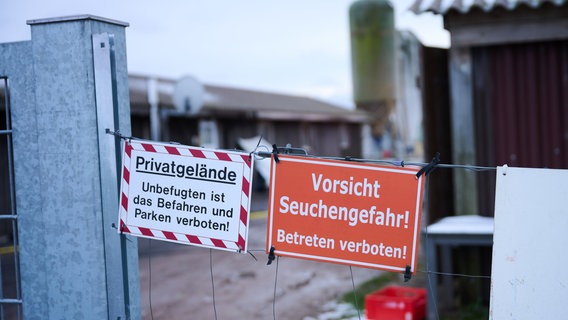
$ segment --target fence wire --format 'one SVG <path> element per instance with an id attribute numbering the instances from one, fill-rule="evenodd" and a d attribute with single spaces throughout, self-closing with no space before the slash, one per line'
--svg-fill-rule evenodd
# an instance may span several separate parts
<path id="1" fill-rule="evenodd" d="M 310 158 L 346 161 L 376 164 L 391 165 L 400 167 L 411 166 L 416 166 L 424 168 L 430 166 L 431 170 L 437 168 L 462 169 L 476 172 L 489 171 L 493 171 L 497 169 L 496 167 L 465 165 L 447 164 L 439 163 L 439 157 L 437 162 L 433 161 L 429 163 L 421 162 L 407 162 L 400 160 L 385 160 L 369 159 L 346 157 L 334 157 L 316 156 L 304 154 L 298 155 L 294 155 Z M 416 270 L 427 275 L 428 292 L 432 292 L 432 285 L 430 275 L 434 274 L 442 276 L 461 277 L 477 279 L 481 278 L 486 279 L 491 279 L 491 276 L 485 275 L 472 275 L 460 273 L 453 273 L 434 271 L 429 269 L 427 258 L 425 260 L 426 270 Z M 213 269 L 212 249 L 209 249 L 211 285 L 212 289 L 212 305 L 215 320 L 217 320 L 217 312 L 215 292 L 215 283 Z M 272 315 L 274 320 L 276 320 L 277 287 L 278 281 L 279 257 L 276 256 L 274 284 L 272 307 Z M 152 297 L 152 278 L 151 259 L 152 253 L 150 249 L 148 257 L 149 288 L 148 297 L 151 319 L 154 319 Z M 249 154 L 262 159 L 272 157 L 276 152 L 261 151 L 257 151 L 259 144 L 256 149 Z M 124 135 L 107 129 L 107 134 L 115 135 L 125 140 L 145 140 L 138 138 Z M 350 270 L 353 294 L 356 299 L 357 295 L 353 273 L 351 266 L 349 266 Z M 251 249 L 247 251 L 254 260 L 258 260 L 252 252 L 265 252 L 265 249 Z M 434 303 L 436 318 L 439 319 L 439 313 L 436 301 L 438 297 L 431 297 Z M 429 187 L 429 183 L 427 183 L 424 192 L 424 198 L 427 199 Z M 358 304 L 356 307 L 359 319 L 361 319 L 361 315 Z M 425 239 L 428 241 L 427 225 L 425 231 L 426 234 Z M 281 148 L 283 151 L 287 148 Z"/>
<path id="2" fill-rule="evenodd" d="M 433 294 L 432 285 L 432 280 L 430 276 L 433 274 L 441 276 L 458 277 L 477 279 L 491 279 L 490 275 L 474 275 L 458 273 L 441 272 L 429 269 L 428 259 L 425 259 L 426 270 L 418 269 L 415 271 L 425 274 L 429 293 Z M 398 166 L 412 165 L 424 167 L 430 164 L 428 163 L 395 161 L 379 160 L 356 159 L 349 159 L 348 161 L 388 164 Z M 277 319 L 276 309 L 277 299 L 278 278 L 279 264 L 279 256 L 275 256 L 275 267 L 274 282 L 272 302 L 272 316 L 274 320 Z M 489 167 L 462 165 L 442 164 L 436 164 L 436 167 L 443 168 L 472 170 L 478 172 L 496 170 L 496 167 Z M 214 319 L 218 320 L 215 292 L 215 283 L 213 271 L 212 249 L 209 249 L 211 283 L 212 291 L 212 304 L 214 315 Z M 358 318 L 362 320 L 360 310 L 357 304 L 357 293 L 352 269 L 349 265 L 352 287 L 351 289 L 355 298 L 356 307 Z M 258 260 L 254 253 L 266 253 L 265 249 L 256 249 L 248 249 L 247 252 L 256 262 Z M 437 297 L 431 296 L 434 306 L 436 319 L 440 319 L 437 301 Z M 152 288 L 150 282 L 149 287 L 149 293 L 150 312 L 152 319 L 154 319 L 152 309 Z M 149 269 L 149 280 L 151 283 L 151 263 L 150 261 L 152 253 L 150 252 L 148 257 L 149 261 L 148 265 Z M 427 179 L 428 182 L 425 187 L 424 194 L 424 198 L 427 198 L 429 190 L 429 179 Z M 271 156 L 272 153 L 261 152 L 254 154 L 263 157 Z M 345 158 L 329 157 L 317 157 L 322 158 L 336 160 L 345 160 Z M 425 231 L 425 241 L 428 241 L 428 233 L 426 224 Z M 424 250 L 428 250 L 427 245 Z M 427 251 L 425 256 L 428 257 Z"/>

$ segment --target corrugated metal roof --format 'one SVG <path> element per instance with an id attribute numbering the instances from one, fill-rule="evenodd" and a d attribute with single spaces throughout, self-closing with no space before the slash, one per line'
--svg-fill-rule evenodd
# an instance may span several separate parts
<path id="1" fill-rule="evenodd" d="M 425 12 L 431 12 L 444 15 L 453 10 L 462 13 L 466 13 L 475 8 L 480 9 L 486 12 L 489 12 L 496 8 L 503 8 L 509 10 L 514 10 L 521 6 L 526 6 L 532 8 L 537 8 L 546 3 L 552 4 L 557 6 L 561 6 L 568 4 L 568 0 L 416 0 L 409 9 L 411 11 L 417 14 Z"/>

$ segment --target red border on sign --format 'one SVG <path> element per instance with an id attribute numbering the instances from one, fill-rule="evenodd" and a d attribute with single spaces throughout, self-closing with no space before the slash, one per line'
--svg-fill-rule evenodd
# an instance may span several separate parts
<path id="1" fill-rule="evenodd" d="M 119 213 L 119 232 L 131 234 L 135 236 L 180 243 L 231 251 L 246 253 L 247 248 L 248 230 L 250 211 L 250 200 L 252 183 L 253 159 L 246 153 L 234 151 L 222 151 L 186 146 L 144 141 L 125 141 L 124 144 L 122 177 L 121 182 L 121 193 Z M 238 212 L 238 235 L 236 241 L 171 231 L 131 224 L 128 221 L 128 208 L 131 177 L 131 155 L 134 149 L 139 152 L 167 154 L 173 156 L 199 158 L 209 161 L 225 161 L 242 164 L 242 176 L 240 198 L 240 206 Z"/>

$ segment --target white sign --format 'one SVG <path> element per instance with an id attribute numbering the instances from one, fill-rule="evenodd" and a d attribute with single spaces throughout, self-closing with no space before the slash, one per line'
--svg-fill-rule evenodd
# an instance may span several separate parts
<path id="1" fill-rule="evenodd" d="M 568 170 L 552 169 L 508 168 L 504 166 L 497 170 L 491 289 L 490 319 L 566 319 L 566 303 L 568 295 L 568 275 L 564 269 L 568 263 L 566 234 L 568 230 L 568 213 L 566 206 L 568 191 Z"/>
<path id="2" fill-rule="evenodd" d="M 124 145 L 119 231 L 139 236 L 246 253 L 250 206 L 250 198 L 253 167 L 253 158 L 246 153 L 231 151 L 222 151 L 154 142 L 126 141 Z"/>

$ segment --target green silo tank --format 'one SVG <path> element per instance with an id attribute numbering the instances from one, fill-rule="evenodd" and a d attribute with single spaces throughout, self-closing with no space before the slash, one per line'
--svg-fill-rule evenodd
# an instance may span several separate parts
<path id="1" fill-rule="evenodd" d="M 383 0 L 360 0 L 353 3 L 349 9 L 352 70 L 353 96 L 357 109 L 366 111 L 370 114 L 373 135 L 380 137 L 388 120 L 388 116 L 394 107 L 396 95 L 396 61 L 395 57 L 396 33 L 393 8 L 389 1 Z"/>

